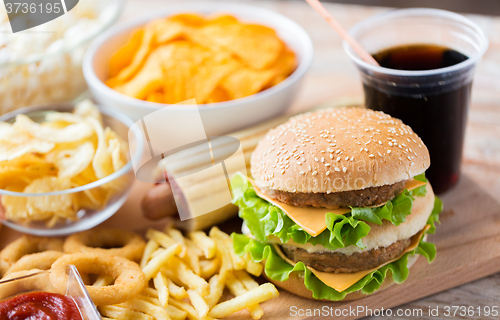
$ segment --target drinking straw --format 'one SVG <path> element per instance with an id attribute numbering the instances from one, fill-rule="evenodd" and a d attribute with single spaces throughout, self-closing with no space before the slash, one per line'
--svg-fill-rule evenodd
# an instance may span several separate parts
<path id="1" fill-rule="evenodd" d="M 336 31 L 354 50 L 364 61 L 375 66 L 379 66 L 378 62 L 348 33 L 339 23 L 325 8 L 320 2 L 319 0 L 306 0 L 308 4 L 320 14 Z"/>

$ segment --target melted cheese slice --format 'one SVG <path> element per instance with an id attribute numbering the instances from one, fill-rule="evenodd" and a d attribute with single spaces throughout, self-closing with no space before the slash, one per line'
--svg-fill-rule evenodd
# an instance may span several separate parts
<path id="1" fill-rule="evenodd" d="M 291 219 L 309 234 L 314 237 L 318 236 L 322 232 L 327 228 L 325 217 L 325 213 L 332 213 L 341 215 L 351 212 L 350 208 L 329 209 L 325 208 L 304 207 L 304 208 L 297 207 L 277 201 L 264 194 L 255 183 L 254 179 L 248 179 L 254 188 L 257 195 L 261 198 L 280 208 Z M 427 183 L 413 179 L 405 183 L 405 189 L 412 190 L 417 188 L 426 184 Z M 379 205 L 382 206 L 386 203 Z"/>
<path id="2" fill-rule="evenodd" d="M 410 246 L 404 250 L 400 256 L 385 263 L 375 268 L 352 273 L 331 273 L 318 271 L 311 267 L 307 266 L 308 269 L 323 283 L 339 292 L 346 290 L 367 275 L 376 270 L 384 266 L 401 258 L 406 253 L 414 250 L 418 245 L 425 232 L 430 228 L 430 225 L 426 225 L 425 227 L 411 238 Z M 286 261 L 289 265 L 295 266 L 296 263 L 292 261 L 285 256 L 278 245 L 274 244 L 273 246 L 280 257 Z"/>

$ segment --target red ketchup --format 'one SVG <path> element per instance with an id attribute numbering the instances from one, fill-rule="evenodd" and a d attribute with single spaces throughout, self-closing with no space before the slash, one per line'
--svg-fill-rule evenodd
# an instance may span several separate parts
<path id="1" fill-rule="evenodd" d="M 55 320 L 83 320 L 78 307 L 72 298 L 64 295 L 54 293 L 42 292 L 33 292 L 25 294 L 19 295 L 9 299 L 0 302 L 0 320 L 22 320 L 26 319 Z"/>

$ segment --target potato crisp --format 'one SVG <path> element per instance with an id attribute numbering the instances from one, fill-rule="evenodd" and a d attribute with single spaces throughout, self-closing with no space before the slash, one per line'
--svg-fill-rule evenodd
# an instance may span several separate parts
<path id="1" fill-rule="evenodd" d="M 113 55 L 109 63 L 109 79 L 105 82 L 108 86 L 121 93 L 134 98 L 160 103 L 172 104 L 195 98 L 198 104 L 216 103 L 246 97 L 278 84 L 285 79 L 295 70 L 297 63 L 295 55 L 277 35 L 274 29 L 260 25 L 243 23 L 229 15 L 221 15 L 214 17 L 203 17 L 196 14 L 181 14 L 152 21 L 131 34 L 126 44 Z"/>

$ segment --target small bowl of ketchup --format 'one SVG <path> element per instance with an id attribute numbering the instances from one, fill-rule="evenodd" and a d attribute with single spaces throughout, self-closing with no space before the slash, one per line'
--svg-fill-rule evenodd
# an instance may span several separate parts
<path id="1" fill-rule="evenodd" d="M 65 266 L 63 267 L 32 273 L 25 272 L 13 278 L 0 281 L 0 320 L 19 319 L 39 319 L 62 320 L 102 320 L 86 289 L 84 284 L 77 270 L 74 266 Z M 59 277 L 61 281 L 66 281 L 66 283 L 60 283 L 56 285 L 52 282 L 54 278 L 50 274 L 56 272 L 65 272 L 69 277 Z"/>

